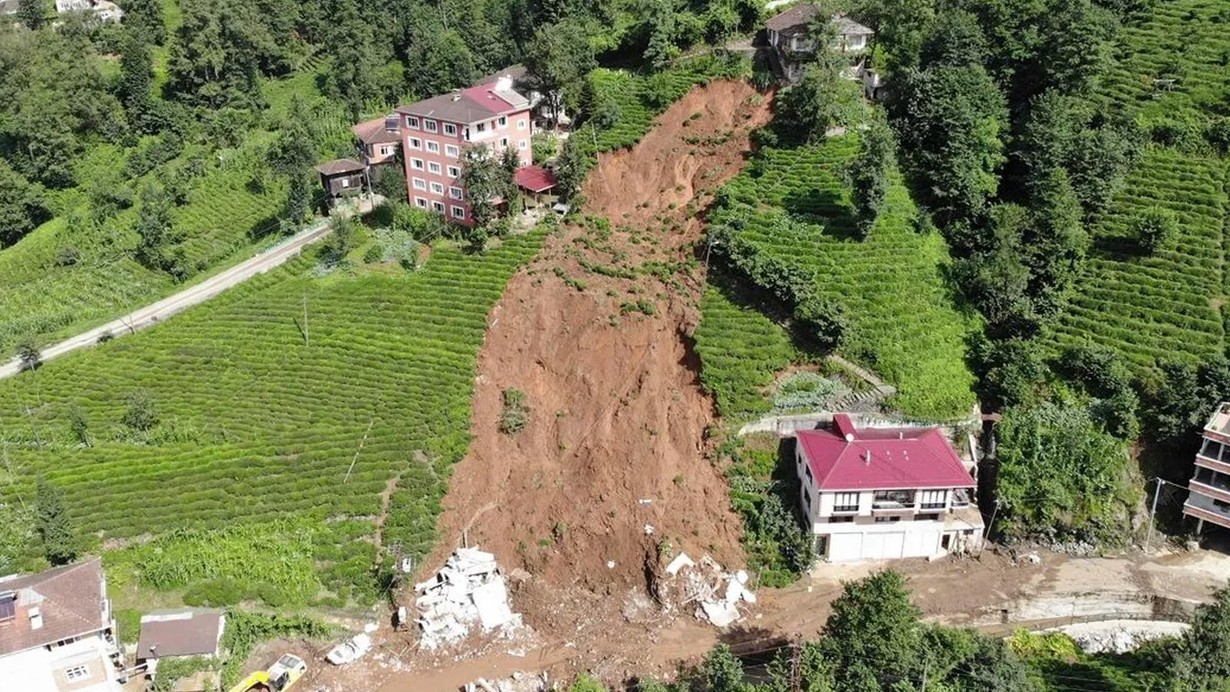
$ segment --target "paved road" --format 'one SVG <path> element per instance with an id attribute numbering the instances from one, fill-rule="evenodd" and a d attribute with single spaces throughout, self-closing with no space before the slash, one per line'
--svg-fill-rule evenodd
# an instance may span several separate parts
<path id="1" fill-rule="evenodd" d="M 303 248 L 324 238 L 331 230 L 327 220 L 317 223 L 276 246 L 257 255 L 200 283 L 103 325 L 41 349 L 41 359 L 45 362 L 84 347 L 93 346 L 105 332 L 117 336 L 156 324 L 185 309 L 211 299 L 225 290 L 278 266 L 298 255 Z M 21 372 L 21 362 L 15 358 L 0 366 L 0 379 L 11 377 Z"/>

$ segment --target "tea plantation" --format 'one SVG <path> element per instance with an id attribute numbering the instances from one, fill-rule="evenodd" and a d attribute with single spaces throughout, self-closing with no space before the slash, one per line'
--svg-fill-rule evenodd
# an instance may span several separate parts
<path id="1" fill-rule="evenodd" d="M 411 274 L 313 278 L 313 261 L 306 257 L 241 286 L 163 326 L 117 340 L 0 383 L 0 444 L 6 452 L 2 497 L 31 497 L 34 477 L 40 473 L 64 490 L 66 507 L 80 533 L 111 541 L 142 536 L 164 536 L 112 559 L 135 570 L 142 584 L 157 588 L 199 587 L 201 580 L 233 579 L 259 582 L 260 560 L 284 561 L 289 575 L 275 584 L 251 583 L 236 587 L 269 601 L 298 602 L 309 596 L 344 601 L 349 597 L 372 597 L 373 523 L 382 513 L 382 494 L 392 490 L 382 541 L 411 555 L 429 551 L 450 466 L 466 452 L 474 362 L 489 310 L 516 269 L 536 252 L 544 235 L 537 231 L 472 257 L 446 246 L 437 248 L 424 269 Z M 209 545 L 223 546 L 208 560 L 190 560 L 198 571 L 184 575 L 166 563 L 179 554 L 199 555 Z M 133 411 L 151 413 L 159 422 L 146 428 Z M 303 573 L 314 563 L 318 575 Z"/>
<path id="2" fill-rule="evenodd" d="M 1093 231 L 1095 246 L 1074 289 L 1068 307 L 1049 336 L 1052 343 L 1065 344 L 1090 340 L 1115 349 L 1139 368 L 1148 368 L 1158 359 L 1186 358 L 1192 360 L 1221 353 L 1224 343 L 1223 321 L 1220 309 L 1224 292 L 1225 262 L 1223 220 L 1226 213 L 1226 163 L 1218 159 L 1188 155 L 1161 147 L 1151 149 Z M 1141 254 L 1126 236 L 1133 214 L 1157 206 L 1174 212 L 1180 230 L 1174 242 L 1150 255 Z"/>
<path id="3" fill-rule="evenodd" d="M 875 370 L 899 389 L 893 404 L 910 416 L 941 419 L 962 417 L 973 407 L 972 376 L 963 359 L 965 339 L 975 323 L 956 309 L 942 273 L 949 260 L 944 240 L 936 233 L 919 233 L 915 228 L 916 209 L 903 185 L 893 182 L 886 207 L 868 240 L 854 240 L 841 168 L 857 149 L 857 138 L 843 135 L 817 146 L 763 150 L 748 168 L 720 191 L 710 224 L 730 229 L 732 239 L 765 261 L 777 263 L 786 272 L 809 276 L 819 295 L 842 306 L 850 324 L 843 354 Z M 760 376 L 707 373 L 706 380 L 764 379 Z M 756 331 L 733 332 L 722 341 L 735 341 L 737 333 L 749 333 L 747 348 L 755 347 Z"/>

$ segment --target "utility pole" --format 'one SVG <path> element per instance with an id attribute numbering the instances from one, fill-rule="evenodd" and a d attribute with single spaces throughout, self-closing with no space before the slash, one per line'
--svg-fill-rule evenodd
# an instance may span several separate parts
<path id="1" fill-rule="evenodd" d="M 991 518 L 986 528 L 978 553 L 979 557 L 982 555 L 992 530 L 996 516 L 1001 505 L 1000 499 L 996 497 L 995 504 Z"/>
<path id="2" fill-rule="evenodd" d="M 1144 550 L 1147 554 L 1149 549 L 1160 492 L 1163 482 L 1161 478 L 1155 478 L 1155 490 L 1147 527 L 1144 546 Z"/>

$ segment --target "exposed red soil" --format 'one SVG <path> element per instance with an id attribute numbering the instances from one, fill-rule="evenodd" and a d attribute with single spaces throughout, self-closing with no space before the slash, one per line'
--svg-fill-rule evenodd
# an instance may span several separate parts
<path id="1" fill-rule="evenodd" d="M 563 605 L 570 602 L 597 620 L 619 619 L 623 595 L 650 588 L 662 544 L 697 555 L 710 554 L 724 564 L 743 565 L 739 518 L 730 508 L 726 480 L 707 456 L 706 429 L 715 419 L 714 405 L 699 383 L 699 362 L 691 347 L 704 273 L 695 256 L 703 225 L 699 217 L 704 198 L 738 171 L 748 155 L 750 132 L 770 119 L 769 100 L 742 82 L 716 82 L 694 90 L 659 117 L 656 125 L 635 148 L 602 155 L 583 189 L 585 213 L 610 220 L 609 230 L 595 222 L 567 226 L 548 238 L 537 258 L 511 280 L 489 318 L 485 342 L 478 357 L 470 454 L 455 467 L 441 522 L 444 541 L 429 564 L 436 565 L 463 539 L 495 553 L 505 568 L 523 567 L 545 591 L 535 594 L 528 585 L 514 603 L 531 626 L 547 635 L 576 633 L 577 624 Z M 524 390 L 531 412 L 527 426 L 514 436 L 499 432 L 503 390 Z M 550 597 L 547 591 L 572 587 L 578 592 Z"/>

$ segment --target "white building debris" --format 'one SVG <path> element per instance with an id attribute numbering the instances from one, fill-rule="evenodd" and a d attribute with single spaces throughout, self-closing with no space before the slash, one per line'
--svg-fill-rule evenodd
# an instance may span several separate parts
<path id="1" fill-rule="evenodd" d="M 416 598 L 415 605 L 420 615 L 418 622 L 422 629 L 422 647 L 432 648 L 464 639 L 476 623 L 485 632 L 500 631 L 508 635 L 521 626 L 521 616 L 511 611 L 505 578 L 500 574 L 494 555 L 474 548 L 459 548 L 446 562 L 445 566 L 432 579 L 415 585 Z"/>
<path id="2" fill-rule="evenodd" d="M 550 689 L 548 677 L 545 673 L 534 675 L 519 672 L 515 672 L 508 678 L 497 680 L 490 680 L 482 678 L 468 684 L 464 687 L 465 692 L 541 692 Z"/>
<path id="3" fill-rule="evenodd" d="M 744 615 L 739 609 L 740 604 L 755 604 L 757 599 L 755 593 L 746 587 L 750 577 L 746 571 L 727 572 L 712 557 L 706 556 L 696 562 L 684 553 L 680 553 L 666 566 L 666 573 L 672 578 L 664 585 L 667 596 L 664 602 L 675 601 L 680 608 L 696 602 L 695 616 L 699 619 L 706 620 L 718 627 L 726 627 L 741 619 Z"/>

